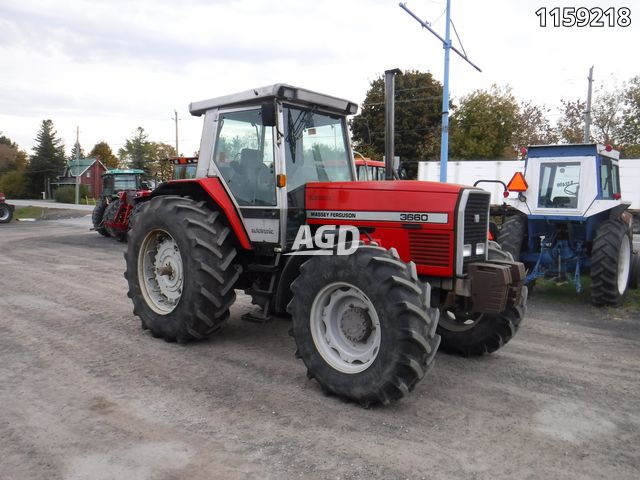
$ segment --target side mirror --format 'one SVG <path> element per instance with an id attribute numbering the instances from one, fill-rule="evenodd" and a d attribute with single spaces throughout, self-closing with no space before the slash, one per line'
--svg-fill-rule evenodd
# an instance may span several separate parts
<path id="1" fill-rule="evenodd" d="M 271 127 L 276 126 L 276 108 L 274 102 L 265 102 L 261 104 L 261 110 L 262 124 L 267 127 Z"/>

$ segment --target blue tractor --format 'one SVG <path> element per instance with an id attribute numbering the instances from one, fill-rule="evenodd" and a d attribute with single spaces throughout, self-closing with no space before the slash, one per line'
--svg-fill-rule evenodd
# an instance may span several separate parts
<path id="1" fill-rule="evenodd" d="M 581 290 L 581 274 L 591 274 L 591 299 L 593 304 L 618 306 L 623 302 L 629 287 L 637 289 L 639 270 L 638 252 L 633 252 L 633 217 L 627 210 L 631 204 L 621 199 L 618 161 L 620 153 L 607 146 L 596 144 L 529 146 L 524 174 L 516 173 L 509 186 L 511 192 L 517 192 L 517 198 L 507 198 L 507 204 L 518 212 L 504 220 L 497 237 L 498 244 L 527 266 L 526 284 L 532 285 L 538 277 L 553 278 L 559 281 L 574 281 L 577 292 Z"/>

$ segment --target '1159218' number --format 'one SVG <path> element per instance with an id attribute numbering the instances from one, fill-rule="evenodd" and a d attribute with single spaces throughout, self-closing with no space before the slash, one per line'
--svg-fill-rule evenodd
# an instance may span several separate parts
<path id="1" fill-rule="evenodd" d="M 628 27 L 631 23 L 631 12 L 629 8 L 625 7 L 610 7 L 605 9 L 598 7 L 591 8 L 583 7 L 557 7 L 549 9 L 545 7 L 541 7 L 534 13 L 538 16 L 540 23 L 540 27 L 545 27 L 549 26 L 558 27 L 613 27 L 617 26 L 622 27 Z"/>

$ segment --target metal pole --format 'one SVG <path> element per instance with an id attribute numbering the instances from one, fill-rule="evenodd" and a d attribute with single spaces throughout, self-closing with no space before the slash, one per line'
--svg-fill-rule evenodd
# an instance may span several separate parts
<path id="1" fill-rule="evenodd" d="M 446 17 L 445 40 L 443 45 L 444 51 L 444 74 L 443 91 L 442 114 L 441 152 L 440 171 L 440 182 L 447 182 L 448 150 L 449 113 L 449 61 L 451 45 L 450 32 L 450 0 L 447 0 L 446 9 Z"/>
<path id="2" fill-rule="evenodd" d="M 395 75 L 401 73 L 400 69 L 385 70 L 385 180 L 393 180 L 393 164 L 395 152 L 394 153 L 395 117 Z"/>
<path id="3" fill-rule="evenodd" d="M 586 109 L 585 114 L 584 137 L 584 143 L 590 143 L 590 135 L 591 113 L 592 95 L 593 73 L 593 66 L 589 69 L 588 84 L 588 91 Z"/>
<path id="4" fill-rule="evenodd" d="M 179 151 L 178 134 L 178 119 L 177 110 L 174 109 L 175 127 L 175 143 L 176 155 L 179 155 Z"/>
<path id="5" fill-rule="evenodd" d="M 76 165 L 75 188 L 75 204 L 79 204 L 79 185 L 80 167 L 79 163 L 80 157 L 79 131 L 79 125 L 77 128 L 76 155 Z"/>

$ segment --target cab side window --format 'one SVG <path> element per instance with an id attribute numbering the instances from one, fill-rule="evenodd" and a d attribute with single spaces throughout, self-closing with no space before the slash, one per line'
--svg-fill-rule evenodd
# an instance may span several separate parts
<path id="1" fill-rule="evenodd" d="M 231 190 L 237 203 L 242 206 L 276 205 L 274 161 L 273 127 L 263 127 L 259 109 L 244 111 L 221 113 L 218 118 L 218 133 L 214 155 L 214 160 L 224 179 Z"/>

